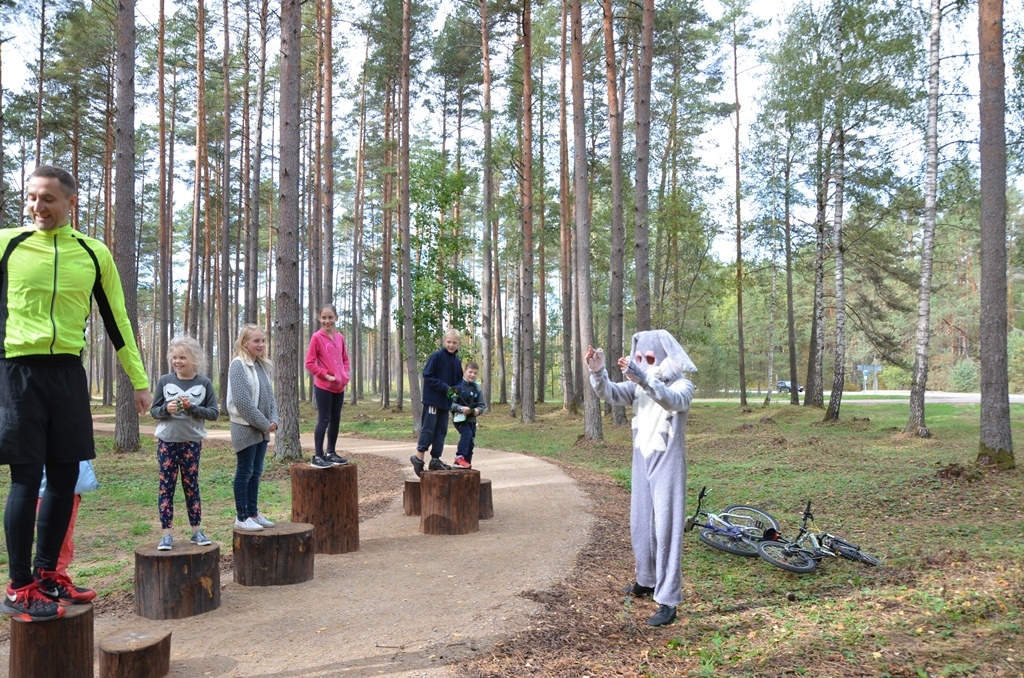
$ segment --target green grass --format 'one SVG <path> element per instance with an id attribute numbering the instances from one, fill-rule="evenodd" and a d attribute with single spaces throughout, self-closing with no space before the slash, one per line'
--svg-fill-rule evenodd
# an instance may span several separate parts
<path id="1" fill-rule="evenodd" d="M 784 534 L 795 533 L 805 501 L 812 500 L 817 526 L 838 533 L 885 561 L 880 569 L 832 558 L 810 575 L 790 575 L 759 560 L 729 556 L 704 546 L 691 534 L 685 538 L 683 618 L 663 640 L 653 639 L 652 656 L 671 656 L 686 662 L 694 676 L 830 675 L 913 676 L 1022 675 L 1024 668 L 1024 484 L 1020 470 L 984 473 L 974 482 L 939 477 L 950 464 L 970 465 L 976 454 L 979 432 L 979 405 L 928 405 L 927 422 L 934 436 L 927 440 L 903 437 L 906 404 L 882 404 L 844 408 L 839 424 L 822 424 L 823 411 L 776 402 L 744 414 L 736 403 L 695 402 L 688 424 L 688 498 L 691 511 L 701 485 L 712 489 L 705 505 L 714 511 L 736 502 L 767 509 L 781 522 Z M 157 541 L 155 442 L 146 438 L 142 454 L 115 455 L 107 438 L 100 437 L 96 466 L 102 489 L 85 496 L 77 530 L 78 552 L 72 570 L 103 591 L 130 590 L 134 547 Z M 557 404 L 539 404 L 537 423 L 524 426 L 499 404 L 481 419 L 477 445 L 546 457 L 608 474 L 628 488 L 631 453 L 629 426 L 613 427 L 606 416 L 602 441 L 581 441 L 582 418 L 563 412 Z M 225 542 L 231 534 L 234 455 L 225 445 L 205 444 L 202 463 L 204 525 L 211 538 Z M 411 409 L 382 411 L 374 401 L 344 408 L 342 432 L 413 443 Z M 283 466 L 269 462 L 260 497 L 270 516 L 289 514 L 290 488 Z M 1014 439 L 1024 441 L 1024 406 L 1011 406 Z M 301 429 L 312 430 L 314 411 L 304 402 L 300 410 Z M 183 537 L 187 521 L 179 494 L 176 522 Z"/>

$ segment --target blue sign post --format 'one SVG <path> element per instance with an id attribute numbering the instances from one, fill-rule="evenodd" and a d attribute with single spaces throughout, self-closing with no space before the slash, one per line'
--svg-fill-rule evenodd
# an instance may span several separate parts
<path id="1" fill-rule="evenodd" d="M 857 369 L 862 372 L 863 378 L 863 390 L 867 392 L 868 386 L 868 379 L 870 375 L 874 374 L 873 383 L 873 390 L 878 391 L 878 373 L 882 371 L 882 365 L 856 365 Z"/>

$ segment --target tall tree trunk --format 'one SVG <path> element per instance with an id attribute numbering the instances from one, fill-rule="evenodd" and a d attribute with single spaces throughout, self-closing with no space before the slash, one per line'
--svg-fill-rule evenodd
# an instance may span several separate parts
<path id="1" fill-rule="evenodd" d="M 811 334 L 805 392 L 804 406 L 824 407 L 823 386 L 824 314 L 824 280 L 825 234 L 829 159 L 827 151 L 824 147 L 824 134 L 823 123 L 819 121 L 817 131 L 817 147 L 815 167 L 816 193 L 816 207 L 815 230 L 816 235 L 814 269 L 814 291 Z"/>
<path id="2" fill-rule="evenodd" d="M 573 413 L 577 412 L 576 381 L 574 375 L 577 371 L 576 356 L 573 351 L 574 323 L 573 284 L 572 280 L 573 260 L 570 214 L 570 188 L 568 155 L 567 92 L 567 80 L 566 65 L 568 61 L 567 47 L 569 31 L 568 26 L 569 19 L 568 0 L 562 0 L 561 24 L 559 122 L 559 180 L 560 272 L 562 356 L 561 379 L 563 398 L 563 408 Z"/>
<path id="3" fill-rule="evenodd" d="M 1005 470 L 1015 466 L 1012 444 L 1008 387 L 1007 332 L 1006 157 L 1005 136 L 1005 68 L 1003 54 L 1003 0 L 979 0 L 980 141 L 981 179 L 981 309 L 980 316 L 981 394 L 980 437 L 977 461 L 983 465 L 994 465 Z"/>
<path id="4" fill-rule="evenodd" d="M 197 4 L 197 56 L 196 69 L 197 79 L 196 150 L 195 181 L 193 196 L 192 231 L 185 307 L 185 320 L 186 332 L 200 340 L 200 300 L 201 296 L 199 251 L 201 218 L 204 212 L 209 212 L 209 203 L 202 200 L 205 194 L 203 187 L 207 174 L 206 169 L 207 159 L 206 150 L 207 146 L 206 125 L 205 84 L 205 0 L 200 0 Z M 206 209 L 200 209 L 205 203 Z M 211 348 L 207 343 L 207 351 Z"/>
<path id="5" fill-rule="evenodd" d="M 653 56 L 654 0 L 643 0 L 639 63 L 635 86 L 636 108 L 635 134 L 636 140 L 636 161 L 634 234 L 635 262 L 635 303 L 637 311 L 637 331 L 651 330 L 649 258 L 649 227 L 648 216 L 649 194 L 648 188 L 650 157 L 650 118 Z"/>
<path id="6" fill-rule="evenodd" d="M 487 12 L 487 0 L 479 0 L 480 16 L 483 84 L 482 89 L 483 155 L 482 166 L 482 279 L 481 283 L 482 383 L 484 401 L 489 405 L 493 400 L 493 317 L 494 313 L 493 292 L 494 286 L 492 252 L 497 243 L 492 239 L 490 226 L 493 209 L 493 171 L 490 50 L 489 49 L 489 20 Z"/>
<path id="7" fill-rule="evenodd" d="M 794 136 L 789 128 L 790 122 L 787 118 L 787 136 L 786 159 L 784 170 L 784 217 L 785 239 L 786 292 L 787 314 L 787 332 L 789 359 L 790 401 L 791 405 L 799 405 L 799 396 L 796 339 L 793 285 L 792 223 L 791 205 L 792 201 L 792 191 L 791 176 L 793 164 L 793 148 Z"/>
<path id="8" fill-rule="evenodd" d="M 323 272 L 321 303 L 333 303 L 334 297 L 334 159 L 333 132 L 333 81 L 334 77 L 333 58 L 333 0 L 324 0 L 323 40 L 324 80 L 322 99 L 323 121 Z"/>
<path id="9" fill-rule="evenodd" d="M 577 239 L 575 277 L 581 347 L 593 344 L 592 296 L 590 274 L 590 225 L 585 103 L 583 98 L 584 74 L 581 0 L 571 0 L 571 60 L 573 92 L 575 218 Z M 590 441 L 602 438 L 602 424 L 599 399 L 588 383 L 583 389 L 584 399 L 584 437 Z M 581 360 L 582 354 L 578 354 L 575 360 Z M 647 9 L 647 0 L 645 0 L 645 17 Z M 616 360 L 614 356 L 609 356 L 608 360 Z M 650 1 L 652 14 L 654 3 Z M 638 160 L 638 180 L 640 173 Z"/>
<path id="10" fill-rule="evenodd" d="M 625 238 L 622 167 L 622 148 L 623 144 L 622 121 L 616 78 L 616 58 L 613 22 L 613 6 L 611 0 L 603 0 L 603 26 L 610 143 L 610 161 L 612 201 L 610 233 L 610 272 L 608 356 L 616 358 L 606 361 L 611 380 L 618 382 L 623 379 L 617 363 L 617 357 L 623 355 L 624 308 Z M 620 426 L 627 422 L 625 406 L 612 406 L 613 425 Z"/>
<path id="11" fill-rule="evenodd" d="M 159 282 L 158 287 L 158 309 L 157 321 L 158 343 L 156 349 L 156 364 L 159 369 L 155 374 L 162 373 L 168 350 L 169 336 L 173 331 L 170 312 L 173 305 L 172 292 L 171 263 L 173 237 L 170 207 L 168 203 L 168 195 L 169 175 L 173 173 L 168 166 L 167 157 L 167 132 L 165 78 L 165 35 L 166 29 L 165 0 L 160 0 L 159 6 L 157 46 L 157 92 L 158 114 L 158 167 L 159 263 L 155 268 Z"/>
<path id="12" fill-rule="evenodd" d="M 521 358 L 522 366 L 522 422 L 533 424 L 536 420 L 534 394 L 535 386 L 533 300 L 534 295 L 533 216 L 532 89 L 532 25 L 530 0 L 523 0 L 522 28 L 523 38 L 523 138 L 522 152 L 523 174 L 522 208 L 523 242 L 521 277 L 521 291 L 519 307 L 522 348 Z"/>
<path id="13" fill-rule="evenodd" d="M 732 21 L 732 38 L 735 114 L 734 164 L 735 170 L 735 186 L 736 268 L 737 333 L 740 400 L 741 406 L 747 406 L 746 389 L 745 358 L 743 312 L 743 265 L 742 242 L 742 218 L 741 214 L 742 194 L 740 154 L 740 108 L 738 78 L 738 46 L 737 21 L 734 14 Z"/>
<path id="14" fill-rule="evenodd" d="M 939 70 L 942 13 L 941 0 L 931 0 L 930 7 L 928 109 L 926 128 L 926 170 L 921 251 L 917 323 L 915 335 L 913 378 L 909 402 L 908 421 L 904 431 L 926 438 L 931 436 L 925 422 L 925 396 L 929 366 L 930 306 L 934 240 L 935 236 L 938 165 L 938 149 L 937 130 L 940 77 Z"/>
<path id="15" fill-rule="evenodd" d="M 539 341 L 538 350 L 536 390 L 537 402 L 543 403 L 545 399 L 547 360 L 547 305 L 546 301 L 547 287 L 546 248 L 546 199 L 545 138 L 544 83 L 543 79 L 544 65 L 542 59 L 538 69 L 539 75 L 539 149 L 538 167 L 540 174 L 538 189 L 539 206 L 538 210 L 537 249 L 538 255 L 537 266 L 538 335 Z"/>
<path id="16" fill-rule="evenodd" d="M 42 137 L 43 98 L 45 77 L 44 68 L 46 62 L 45 52 L 47 32 L 46 17 L 46 0 L 40 0 L 40 27 L 39 60 L 37 76 L 36 119 L 35 162 L 36 166 L 41 165 L 42 155 L 41 149 Z"/>
<path id="17" fill-rule="evenodd" d="M 836 156 L 834 175 L 833 254 L 835 269 L 835 355 L 833 367 L 833 381 L 830 399 L 824 421 L 838 421 L 845 381 L 845 363 L 846 343 L 845 326 L 846 312 L 843 229 L 845 177 L 845 106 L 843 76 L 843 31 L 842 0 L 835 0 L 836 18 L 836 36 L 835 40 L 836 60 L 835 130 Z"/>
<path id="18" fill-rule="evenodd" d="M 120 0 L 117 13 L 117 45 L 116 68 L 117 78 L 116 168 L 114 242 L 113 253 L 118 269 L 124 293 L 126 310 L 132 324 L 134 337 L 139 336 L 136 310 L 138 285 L 135 261 L 135 55 L 136 47 L 135 8 L 134 0 Z M 126 372 L 118 362 L 117 375 L 117 412 L 115 428 L 115 449 L 120 452 L 137 452 L 140 446 L 138 425 L 139 421 L 134 402 L 134 388 Z"/>
<path id="19" fill-rule="evenodd" d="M 259 246 L 262 168 L 262 135 L 266 105 L 266 78 L 267 48 L 269 28 L 269 0 L 261 0 L 260 11 L 259 51 L 257 69 L 255 122 L 253 128 L 250 200 L 251 222 L 248 237 L 246 252 L 246 312 L 248 321 L 256 323 L 259 319 L 259 281 L 256 273 L 259 268 Z M 268 268 L 271 259 L 267 259 Z"/>
<path id="20" fill-rule="evenodd" d="M 392 199 L 392 173 L 387 173 L 384 178 L 382 217 L 383 232 L 382 239 L 383 262 L 382 267 L 380 300 L 381 298 L 379 338 L 380 358 L 381 408 L 386 409 L 390 407 L 390 379 L 391 359 L 390 344 L 392 252 L 392 208 L 390 207 Z M 391 149 L 393 145 L 394 103 L 393 86 L 390 79 L 385 88 L 386 98 L 384 117 L 385 158 L 384 166 L 389 168 L 393 166 L 393 157 Z"/>
<path id="21" fill-rule="evenodd" d="M 362 289 L 363 277 L 362 256 L 364 229 L 365 191 L 365 167 L 366 83 L 367 77 L 366 68 L 369 52 L 369 37 L 366 42 L 360 88 L 359 124 L 355 173 L 353 236 L 352 289 L 352 321 L 350 357 L 351 361 L 351 385 L 349 400 L 352 406 L 363 396 L 362 385 L 364 378 L 362 332 L 363 326 Z"/>
<path id="22" fill-rule="evenodd" d="M 400 178 L 399 215 L 401 234 L 402 264 L 403 331 L 406 368 L 409 380 L 414 432 L 419 433 L 422 408 L 415 342 L 415 329 L 413 323 L 413 301 L 411 271 L 410 175 L 410 124 L 411 94 L 410 67 L 411 33 L 411 0 L 403 0 L 402 47 L 401 61 L 400 106 L 401 133 L 399 174 Z"/>
<path id="23" fill-rule="evenodd" d="M 300 221 L 299 183 L 300 171 L 300 110 L 301 48 L 300 44 L 301 10 L 299 0 L 282 0 L 281 8 L 280 95 L 280 158 L 278 236 L 276 259 L 277 282 L 275 300 L 275 389 L 280 418 L 279 428 L 276 435 L 275 460 L 302 458 L 298 425 L 298 359 L 299 331 L 302 320 L 299 298 L 298 225 Z"/>
<path id="24" fill-rule="evenodd" d="M 223 149 L 221 185 L 221 201 L 222 219 L 220 243 L 220 297 L 218 307 L 218 341 L 217 352 L 219 371 L 219 401 L 223 410 L 227 411 L 227 393 L 228 371 L 231 354 L 228 347 L 232 345 L 230 337 L 229 317 L 230 245 L 230 208 L 231 140 L 230 41 L 229 10 L 228 0 L 223 0 L 223 53 L 222 57 L 223 83 Z"/>

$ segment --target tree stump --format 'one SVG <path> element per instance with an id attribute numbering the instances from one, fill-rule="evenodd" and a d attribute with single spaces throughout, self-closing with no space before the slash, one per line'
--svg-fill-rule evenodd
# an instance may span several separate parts
<path id="1" fill-rule="evenodd" d="M 480 501 L 480 472 L 475 470 L 425 471 L 421 477 L 421 516 L 420 533 L 436 535 L 455 535 L 472 533 L 479 531 Z"/>
<path id="2" fill-rule="evenodd" d="M 49 676 L 65 678 L 92 678 L 94 653 L 93 604 L 68 606 L 65 615 L 61 618 L 40 622 L 26 622 L 13 618 L 10 629 L 9 678 L 39 678 Z"/>
<path id="3" fill-rule="evenodd" d="M 124 630 L 105 637 L 99 643 L 100 652 L 99 671 L 100 678 L 158 678 L 168 675 L 170 670 L 171 631 L 145 630 Z"/>
<path id="4" fill-rule="evenodd" d="M 421 516 L 421 483 L 419 477 L 406 479 L 404 484 L 403 501 L 403 507 L 406 516 Z"/>
<path id="5" fill-rule="evenodd" d="M 168 551 L 160 551 L 155 547 L 138 547 L 135 551 L 134 597 L 136 614 L 143 617 L 160 620 L 186 618 L 214 610 L 220 607 L 220 545 L 199 546 L 186 542 Z"/>
<path id="6" fill-rule="evenodd" d="M 315 527 L 315 553 L 341 554 L 359 550 L 359 529 L 357 471 L 356 465 L 350 464 L 322 469 L 318 469 L 305 464 L 293 464 L 291 468 L 292 490 L 292 521 L 298 523 L 309 523 Z"/>
<path id="7" fill-rule="evenodd" d="M 421 482 L 419 478 L 407 478 L 404 483 L 403 504 L 405 515 L 410 516 L 420 516 L 422 511 L 422 495 Z M 492 484 L 490 479 L 481 479 L 480 484 L 479 519 L 483 520 L 493 518 L 494 514 L 492 494 Z"/>
<path id="8" fill-rule="evenodd" d="M 479 502 L 479 509 L 480 507 L 479 517 L 481 520 L 493 518 L 494 514 L 492 494 L 492 483 L 490 479 L 480 479 Z"/>
<path id="9" fill-rule="evenodd" d="M 236 530 L 233 537 L 234 581 L 243 586 L 270 586 L 296 584 L 311 580 L 314 575 L 314 563 L 315 541 L 313 525 L 306 523 L 283 523 L 260 531 L 248 531 Z"/>

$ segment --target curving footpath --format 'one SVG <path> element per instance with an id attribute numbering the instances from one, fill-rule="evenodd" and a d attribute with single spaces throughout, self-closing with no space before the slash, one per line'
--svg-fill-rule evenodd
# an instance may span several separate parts
<path id="1" fill-rule="evenodd" d="M 495 517 L 481 522 L 479 533 L 459 536 L 429 536 L 418 533 L 419 518 L 404 516 L 400 494 L 388 510 L 360 524 L 360 550 L 346 555 L 316 555 L 314 580 L 298 585 L 275 587 L 243 587 L 222 578 L 221 608 L 205 615 L 173 621 L 95 619 L 95 639 L 128 627 L 169 629 L 173 631 L 171 676 L 247 677 L 420 676 L 436 677 L 457 675 L 447 664 L 482 652 L 514 631 L 530 628 L 540 606 L 520 595 L 523 591 L 551 589 L 572 572 L 578 553 L 590 537 L 594 521 L 584 492 L 554 464 L 521 454 L 477 448 L 474 465 L 492 482 Z M 395 459 L 407 466 L 412 444 L 340 437 L 338 454 L 375 454 Z M 96 431 L 113 431 L 113 423 L 96 420 Z M 304 450 L 312 449 L 312 435 L 301 438 Z M 227 437 L 228 431 L 209 431 L 211 439 Z M 232 545 L 221 543 L 222 556 L 230 554 Z M 444 458 L 454 458 L 454 447 L 448 446 Z M 406 470 L 394 478 L 400 489 Z"/>

